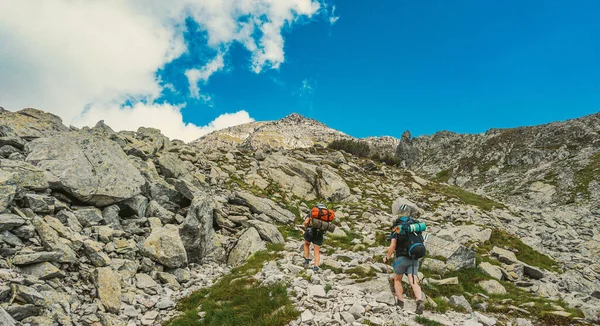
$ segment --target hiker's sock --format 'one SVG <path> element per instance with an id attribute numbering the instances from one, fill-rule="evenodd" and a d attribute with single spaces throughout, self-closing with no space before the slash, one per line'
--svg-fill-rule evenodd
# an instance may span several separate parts
<path id="1" fill-rule="evenodd" d="M 425 308 L 424 304 L 422 300 L 417 300 L 416 314 L 420 315 L 423 314 L 424 308 Z"/>

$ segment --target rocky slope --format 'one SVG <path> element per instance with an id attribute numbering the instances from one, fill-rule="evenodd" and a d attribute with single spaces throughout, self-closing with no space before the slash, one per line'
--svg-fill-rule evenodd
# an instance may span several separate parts
<path id="1" fill-rule="evenodd" d="M 190 144 L 169 140 L 156 129 L 141 128 L 136 132 L 115 132 L 101 122 L 93 128 L 67 128 L 58 117 L 31 108 L 18 112 L 0 111 L 0 325 L 181 325 L 215 322 L 219 312 L 232 304 L 227 302 L 208 302 L 229 286 L 241 290 L 266 288 L 265 296 L 252 299 L 268 301 L 280 294 L 292 303 L 273 306 L 269 316 L 293 325 L 335 325 L 339 324 L 416 325 L 413 299 L 405 311 L 397 310 L 387 289 L 387 267 L 379 263 L 386 244 L 384 238 L 398 206 L 406 202 L 430 227 L 428 242 L 429 257 L 423 261 L 423 281 L 429 308 L 424 317 L 446 325 L 522 325 L 537 324 L 599 322 L 600 302 L 600 236 L 597 216 L 585 217 L 575 210 L 535 209 L 496 202 L 447 185 L 423 179 L 411 171 L 327 149 L 302 136 L 288 140 L 294 127 L 305 123 L 294 115 L 285 122 L 244 126 L 271 133 L 282 127 L 282 141 L 275 146 L 262 146 L 261 133 L 252 132 L 234 147 L 220 147 L 211 136 Z M 338 229 L 325 237 L 322 272 L 314 274 L 301 266 L 301 218 L 316 201 L 326 201 L 336 209 Z M 257 264 L 253 254 L 268 251 Z M 332 132 L 323 142 L 341 135 Z"/>
<path id="2" fill-rule="evenodd" d="M 478 135 L 459 134 L 448 132 L 440 132 L 433 135 L 412 138 L 406 133 L 397 149 L 396 155 L 411 169 L 430 177 L 497 198 L 504 201 L 520 205 L 543 207 L 585 206 L 591 209 L 591 214 L 598 214 L 596 209 L 600 201 L 599 173 L 600 153 L 600 112 L 582 118 L 536 126 L 507 129 L 493 129 Z"/>

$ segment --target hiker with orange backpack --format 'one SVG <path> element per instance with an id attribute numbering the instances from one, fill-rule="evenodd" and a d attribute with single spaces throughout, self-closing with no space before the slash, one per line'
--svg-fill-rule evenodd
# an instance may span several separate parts
<path id="1" fill-rule="evenodd" d="M 386 255 L 382 262 L 387 263 L 392 257 L 396 257 L 393 262 L 394 276 L 394 286 L 397 299 L 396 304 L 402 309 L 404 308 L 402 279 L 406 274 L 409 282 L 417 301 L 416 313 L 420 315 L 424 310 L 424 306 L 421 288 L 419 284 L 418 275 L 419 259 L 425 256 L 425 248 L 422 233 L 426 228 L 425 223 L 420 222 L 410 217 L 410 208 L 406 205 L 402 205 L 400 212 L 401 216 L 394 221 L 392 228 L 393 230 L 389 238 L 391 242 Z"/>
<path id="2" fill-rule="evenodd" d="M 318 271 L 320 262 L 320 247 L 322 246 L 324 239 L 324 233 L 328 231 L 334 231 L 335 227 L 331 222 L 335 219 L 335 214 L 333 210 L 329 209 L 323 204 L 320 203 L 313 207 L 303 223 L 306 229 L 304 236 L 304 266 L 308 266 L 310 262 L 310 255 L 309 251 L 311 242 L 313 244 L 314 254 L 314 262 L 313 271 Z"/>

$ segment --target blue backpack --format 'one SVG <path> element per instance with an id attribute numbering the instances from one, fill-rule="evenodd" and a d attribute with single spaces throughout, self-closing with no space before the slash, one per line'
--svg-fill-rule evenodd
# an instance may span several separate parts
<path id="1" fill-rule="evenodd" d="M 397 246 L 396 248 L 397 256 L 406 256 L 414 260 L 424 257 L 426 254 L 426 248 L 424 244 L 424 240 L 422 234 L 426 227 L 425 224 L 408 217 L 402 217 L 397 220 L 395 229 L 397 240 Z"/>

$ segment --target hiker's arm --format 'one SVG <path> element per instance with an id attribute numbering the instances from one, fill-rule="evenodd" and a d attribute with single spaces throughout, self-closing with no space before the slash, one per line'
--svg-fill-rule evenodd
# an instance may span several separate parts
<path id="1" fill-rule="evenodd" d="M 305 228 L 308 227 L 310 220 L 310 218 L 308 217 L 304 220 L 303 224 Z"/>
<path id="2" fill-rule="evenodd" d="M 396 239 L 392 239 L 385 258 L 386 258 L 386 261 L 392 258 L 395 250 L 396 246 Z"/>

